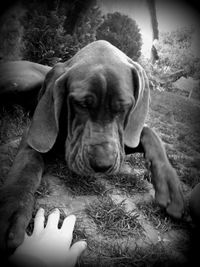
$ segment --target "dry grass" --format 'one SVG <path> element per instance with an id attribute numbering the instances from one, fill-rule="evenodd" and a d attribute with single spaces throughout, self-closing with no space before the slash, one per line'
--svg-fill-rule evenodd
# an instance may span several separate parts
<path id="1" fill-rule="evenodd" d="M 95 177 L 91 176 L 81 176 L 69 170 L 63 158 L 60 158 L 60 156 L 56 157 L 53 154 L 53 159 L 50 159 L 47 164 L 45 172 L 51 173 L 51 174 L 56 176 L 63 180 L 64 180 L 65 184 L 73 195 L 75 196 L 80 195 L 98 195 L 102 194 L 105 189 L 105 188 Z"/>
<path id="2" fill-rule="evenodd" d="M 128 157 L 128 162 L 135 171 L 133 174 L 123 174 L 108 176 L 103 176 L 102 181 L 91 176 L 83 177 L 77 175 L 69 171 L 66 167 L 65 163 L 61 157 L 53 155 L 52 160 L 47 161 L 46 168 L 46 172 L 56 176 L 63 180 L 66 187 L 71 192 L 74 199 L 79 196 L 82 196 L 89 200 L 89 196 L 96 196 L 97 200 L 91 203 L 86 207 L 85 214 L 97 229 L 96 234 L 92 234 L 85 230 L 82 219 L 76 214 L 78 219 L 75 227 L 73 242 L 82 239 L 86 239 L 88 243 L 88 253 L 79 264 L 81 266 L 112 267 L 139 266 L 181 266 L 175 256 L 167 254 L 165 249 L 168 245 L 159 243 L 145 247 L 139 247 L 132 249 L 126 240 L 132 238 L 132 240 L 143 237 L 143 229 L 138 220 L 138 214 L 142 214 L 149 223 L 161 234 L 166 234 L 171 231 L 177 232 L 189 228 L 188 224 L 171 219 L 167 216 L 165 211 L 158 206 L 155 202 L 145 203 L 141 196 L 142 202 L 137 202 L 137 212 L 133 211 L 127 212 L 123 201 L 117 204 L 113 202 L 111 197 L 115 189 L 121 194 L 130 198 L 143 193 L 148 193 L 148 188 L 144 177 L 148 178 L 149 172 L 145 170 L 145 162 L 143 156 L 139 154 Z M 170 94 L 158 94 L 152 91 L 152 96 L 151 113 L 149 117 L 148 124 L 156 130 L 164 140 L 170 161 L 175 168 L 182 182 L 188 186 L 189 190 L 195 186 L 200 180 L 200 129 L 199 125 L 200 106 L 193 104 L 187 99 L 183 99 Z M 15 107 L 11 110 L 0 110 L 0 144 L 6 144 L 10 141 L 21 136 L 24 128 L 29 122 L 29 116 L 19 107 Z M 52 197 L 50 201 L 47 195 L 51 196 L 48 186 L 43 180 L 35 195 L 40 205 L 36 207 L 31 221 L 28 227 L 28 232 L 31 233 L 33 226 L 33 221 L 36 211 L 39 206 L 44 208 L 46 212 L 45 218 L 56 206 Z M 175 121 L 168 122 L 166 113 L 171 110 Z M 66 216 L 61 207 L 61 217 L 59 227 Z M 110 185 L 113 190 L 107 191 L 106 183 Z M 183 242 L 178 245 L 184 246 Z M 68 204 L 64 202 L 63 207 Z M 90 224 L 86 227 L 90 228 Z"/>
<path id="3" fill-rule="evenodd" d="M 24 130 L 27 125 L 30 121 L 29 114 L 20 106 L 17 105 L 9 108 L 0 107 L 0 145 L 7 143 L 12 140 L 22 136 Z"/>
<path id="4" fill-rule="evenodd" d="M 151 245 L 143 249 L 139 248 L 141 247 L 137 247 L 131 250 L 128 244 L 123 244 L 123 247 L 121 242 L 111 242 L 109 243 L 104 242 L 102 245 L 107 252 L 108 256 L 105 254 L 101 254 L 96 258 L 90 258 L 83 260 L 79 266 L 84 267 L 94 267 L 92 266 L 99 267 L 147 267 L 151 266 L 155 267 L 166 266 L 164 267 L 177 266 L 174 261 L 170 259 L 170 258 L 166 253 L 164 247 L 159 244 L 157 245 Z M 166 264 L 167 261 L 167 266 Z"/>
<path id="5" fill-rule="evenodd" d="M 106 196 L 102 197 L 99 197 L 98 200 L 91 204 L 86 208 L 86 212 L 88 216 L 92 218 L 98 229 L 100 234 L 107 236 L 113 236 L 117 238 L 127 236 L 136 236 L 141 235 L 143 231 L 142 227 L 137 219 L 139 215 L 135 211 L 135 210 L 127 212 L 125 207 L 124 200 L 117 204 L 113 202 L 110 196 Z"/>
<path id="6" fill-rule="evenodd" d="M 187 224 L 183 221 L 177 220 L 167 216 L 165 210 L 160 207 L 155 201 L 152 201 L 147 203 L 145 202 L 141 202 L 137 204 L 138 209 L 142 212 L 149 221 L 153 224 L 154 228 L 158 230 L 163 233 L 170 231 L 170 230 L 181 229 L 187 228 Z"/>
<path id="7" fill-rule="evenodd" d="M 148 191 L 148 189 L 146 181 L 143 179 L 141 179 L 141 174 L 127 174 L 121 173 L 119 174 L 107 176 L 107 178 L 112 185 L 130 195 L 136 193 L 143 193 Z"/>

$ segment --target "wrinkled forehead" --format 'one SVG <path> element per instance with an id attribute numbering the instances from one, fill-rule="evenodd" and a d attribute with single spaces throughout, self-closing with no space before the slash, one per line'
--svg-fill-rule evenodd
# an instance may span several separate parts
<path id="1" fill-rule="evenodd" d="M 133 83 L 131 71 L 130 67 L 129 67 L 124 64 L 124 66 L 111 66 L 97 65 L 98 64 L 90 66 L 86 65 L 79 66 L 78 68 L 74 68 L 70 71 L 69 80 L 69 92 L 76 92 L 80 94 L 87 93 L 92 93 L 99 97 L 106 95 L 117 96 L 120 98 L 126 98 L 133 94 Z"/>

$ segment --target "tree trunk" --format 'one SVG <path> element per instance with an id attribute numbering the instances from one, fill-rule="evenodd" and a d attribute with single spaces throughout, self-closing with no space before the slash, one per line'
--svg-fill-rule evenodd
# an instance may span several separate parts
<path id="1" fill-rule="evenodd" d="M 84 14 L 86 14 L 89 8 L 97 2 L 94 0 L 66 0 L 64 1 L 66 13 L 66 19 L 64 25 L 64 27 L 67 33 L 72 35 L 78 22 Z"/>
<path id="2" fill-rule="evenodd" d="M 152 42 L 151 55 L 151 59 L 153 65 L 159 58 L 157 50 L 155 46 L 155 40 L 157 40 L 159 39 L 159 35 L 158 24 L 156 10 L 155 0 L 145 0 L 147 1 L 147 5 L 149 10 L 151 20 L 152 34 Z"/>

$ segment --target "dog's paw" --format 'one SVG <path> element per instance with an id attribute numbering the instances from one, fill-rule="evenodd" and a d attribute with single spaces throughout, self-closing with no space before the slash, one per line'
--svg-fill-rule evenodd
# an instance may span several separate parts
<path id="1" fill-rule="evenodd" d="M 160 206 L 164 207 L 169 215 L 175 218 L 181 218 L 184 212 L 184 201 L 183 194 L 181 188 L 180 182 L 178 178 L 175 170 L 169 165 L 165 165 L 158 169 L 160 170 L 156 172 L 156 177 L 154 177 L 155 197 Z"/>
<path id="2" fill-rule="evenodd" d="M 0 248 L 1 252 L 7 250 L 16 248 L 23 242 L 26 228 L 31 217 L 34 200 L 33 197 L 22 188 L 18 186 L 8 186 L 0 189 Z"/>

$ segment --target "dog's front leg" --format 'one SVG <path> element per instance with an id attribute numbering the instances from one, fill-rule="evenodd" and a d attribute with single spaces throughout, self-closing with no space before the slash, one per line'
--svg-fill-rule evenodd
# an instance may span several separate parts
<path id="1" fill-rule="evenodd" d="M 138 152 L 144 152 L 145 158 L 147 164 L 150 168 L 152 173 L 152 182 L 154 186 L 155 190 L 155 197 L 157 201 L 161 206 L 165 207 L 168 214 L 176 218 L 181 218 L 184 211 L 184 203 L 182 191 L 180 186 L 180 182 L 174 169 L 171 165 L 167 157 L 166 152 L 161 140 L 155 132 L 149 128 L 145 126 L 142 131 L 140 141 L 138 148 L 134 149 L 128 148 L 130 147 L 125 147 L 125 151 L 128 153 L 140 151 Z"/>
<path id="2" fill-rule="evenodd" d="M 7 178 L 4 184 L 0 190 L 0 249 L 1 253 L 6 250 L 13 249 L 20 245 L 23 242 L 26 228 L 31 218 L 33 209 L 34 201 L 34 195 L 40 183 L 43 170 L 43 160 L 41 154 L 31 148 L 26 144 L 22 144 L 11 168 Z"/>

